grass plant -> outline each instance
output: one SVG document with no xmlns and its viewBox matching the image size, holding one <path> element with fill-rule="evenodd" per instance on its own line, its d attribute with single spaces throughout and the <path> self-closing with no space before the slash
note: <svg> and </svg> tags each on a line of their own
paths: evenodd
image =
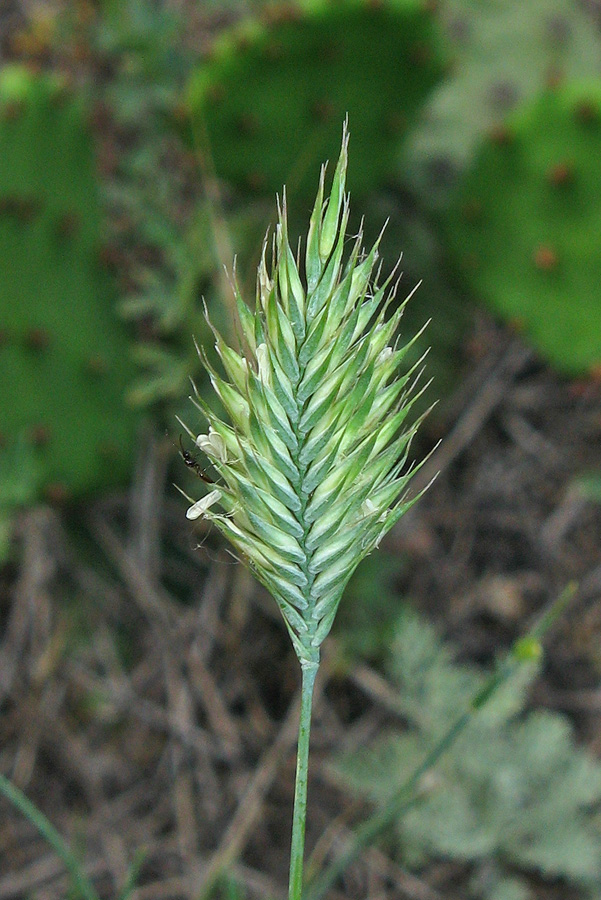
<svg viewBox="0 0 601 900">
<path fill-rule="evenodd" d="M 199 352 L 226 417 L 222 420 L 197 392 L 193 400 L 207 422 L 208 432 L 193 438 L 217 474 L 187 512 L 188 519 L 206 518 L 220 530 L 277 602 L 302 669 L 301 700 L 289 878 L 289 900 L 299 900 L 302 890 L 309 745 L 313 690 L 319 665 L 321 643 L 330 631 L 347 581 L 361 560 L 376 548 L 384 535 L 417 498 L 407 499 L 407 484 L 418 466 L 406 465 L 409 448 L 420 421 L 408 426 L 406 421 L 416 397 L 414 367 L 406 372 L 400 368 L 411 342 L 400 346 L 397 334 L 405 303 L 394 305 L 397 283 L 393 274 L 379 286 L 378 240 L 368 253 L 363 250 L 361 232 L 355 237 L 349 258 L 344 255 L 350 198 L 345 194 L 348 136 L 346 125 L 329 197 L 324 197 L 326 166 L 322 167 L 318 191 L 310 222 L 302 267 L 299 249 L 295 256 L 289 242 L 285 192 L 278 208 L 278 220 L 271 248 L 271 266 L 267 262 L 269 243 L 266 237 L 259 269 L 254 312 L 246 305 L 234 280 L 242 352 L 237 352 L 214 330 L 216 350 L 225 371 L 225 379 L 214 370 L 202 348 Z"/>
</svg>

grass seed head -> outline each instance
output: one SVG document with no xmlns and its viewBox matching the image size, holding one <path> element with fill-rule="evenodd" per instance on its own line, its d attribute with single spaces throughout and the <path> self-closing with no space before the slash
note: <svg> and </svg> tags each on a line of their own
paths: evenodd
<svg viewBox="0 0 601 900">
<path fill-rule="evenodd" d="M 227 417 L 222 421 L 197 394 L 196 403 L 208 422 L 208 432 L 198 436 L 196 443 L 218 474 L 216 485 L 188 509 L 188 518 L 206 517 L 219 529 L 277 601 L 301 664 L 317 662 L 320 644 L 330 631 L 344 587 L 361 559 L 371 552 L 414 500 L 406 499 L 407 483 L 418 467 L 405 468 L 409 446 L 418 424 L 406 427 L 406 419 L 416 396 L 411 391 L 411 374 L 400 368 L 407 349 L 398 345 L 397 332 L 404 304 L 389 310 L 396 288 L 391 276 L 381 287 L 377 283 L 378 240 L 369 253 L 364 253 L 360 233 L 346 262 L 343 257 L 349 208 L 345 187 L 348 135 L 346 127 L 329 197 L 324 197 L 325 165 L 309 225 L 303 271 L 289 244 L 285 193 L 279 205 L 272 265 L 268 266 L 266 241 L 258 271 L 255 312 L 246 305 L 234 283 L 245 356 L 233 349 L 216 333 L 216 347 L 225 375 L 218 374 L 200 353 Z"/>
</svg>

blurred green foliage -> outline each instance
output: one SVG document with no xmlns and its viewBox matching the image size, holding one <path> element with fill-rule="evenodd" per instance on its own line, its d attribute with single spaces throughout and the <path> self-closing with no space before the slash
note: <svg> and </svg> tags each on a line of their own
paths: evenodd
<svg viewBox="0 0 601 900">
<path fill-rule="evenodd" d="M 399 151 L 430 91 L 441 80 L 445 60 L 433 16 L 420 0 L 383 0 L 377 4 L 363 0 L 300 0 L 270 5 L 253 17 L 247 17 L 222 33 L 191 79 L 188 95 L 192 137 L 199 151 L 210 153 L 218 175 L 250 192 L 274 194 L 285 182 L 289 196 L 303 202 L 302 216 L 312 208 L 314 188 L 321 161 L 336 157 L 342 120 L 348 114 L 353 139 L 352 164 L 349 170 L 349 189 L 354 195 L 365 194 L 394 179 Z"/>
<path fill-rule="evenodd" d="M 583 890 L 582 897 L 600 898 L 601 870 L 601 765 L 577 747 L 568 719 L 558 713 L 526 710 L 527 689 L 537 670 L 531 663 L 490 700 L 447 753 L 434 772 L 424 778 L 416 801 L 397 822 L 394 844 L 402 862 L 416 870 L 434 859 L 454 860 L 470 867 L 469 897 L 478 900 L 533 900 L 535 895 L 527 876 L 535 873 L 549 880 L 560 879 Z M 333 763 L 332 773 L 348 790 L 383 805 L 466 709 L 467 700 L 483 683 L 486 677 L 473 666 L 456 663 L 454 650 L 441 642 L 434 628 L 407 611 L 399 618 L 386 669 L 397 690 L 398 712 L 407 725 L 391 729 L 367 747 L 346 754 Z"/>
<path fill-rule="evenodd" d="M 446 219 L 448 243 L 469 288 L 507 319 L 521 326 L 536 348 L 559 370 L 572 375 L 585 374 L 601 364 L 601 251 L 598 238 L 601 230 L 601 80 L 583 83 L 569 82 L 548 90 L 526 107 L 518 111 L 487 139 L 463 180 Z"/>
<path fill-rule="evenodd" d="M 133 373 L 126 334 L 116 314 L 113 288 L 102 264 L 101 221 L 93 146 L 87 126 L 85 101 L 58 76 L 40 76 L 14 64 L 0 71 L 0 297 L 2 328 L 0 344 L 0 430 L 5 440 L 6 467 L 16 452 L 25 461 L 19 476 L 20 491 L 13 490 L 10 504 L 4 489 L 4 505 L 16 504 L 17 497 L 68 499 L 127 481 L 133 456 L 136 420 L 124 402 L 124 393 Z M 32 481 L 24 484 L 25 471 Z"/>
<path fill-rule="evenodd" d="M 338 636 L 344 655 L 351 661 L 360 657 L 374 661 L 381 661 L 390 645 L 395 633 L 401 608 L 395 582 L 404 568 L 404 562 L 381 551 L 376 555 L 367 557 L 360 564 L 345 590 L 345 598 L 338 611 L 334 634 Z"/>
<path fill-rule="evenodd" d="M 586 500 L 596 503 L 601 503 L 601 472 L 590 472 L 580 476 L 574 483 L 574 486 L 581 497 Z"/>
<path fill-rule="evenodd" d="M 601 78 L 601 35 L 582 3 L 562 0 L 440 0 L 437 15 L 447 39 L 453 63 L 444 81 L 432 96 L 420 121 L 409 139 L 400 176 L 408 180 L 427 208 L 444 209 L 458 177 L 469 164 L 483 136 L 501 122 L 511 110 L 533 98 L 549 84 L 561 79 Z"/>
</svg>

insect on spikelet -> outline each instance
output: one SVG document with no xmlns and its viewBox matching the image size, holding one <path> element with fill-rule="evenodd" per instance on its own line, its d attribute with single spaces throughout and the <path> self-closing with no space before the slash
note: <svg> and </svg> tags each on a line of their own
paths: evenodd
<svg viewBox="0 0 601 900">
<path fill-rule="evenodd" d="M 379 287 L 374 276 L 380 237 L 368 254 L 362 250 L 362 234 L 357 235 L 348 260 L 342 260 L 350 202 L 344 192 L 347 163 L 348 134 L 345 125 L 341 150 L 329 198 L 324 199 L 325 165 L 322 169 L 315 205 L 310 219 L 303 269 L 289 246 L 285 194 L 278 211 L 271 266 L 267 266 L 267 238 L 259 267 L 254 312 L 245 304 L 234 282 L 240 329 L 246 349 L 244 355 L 231 348 L 213 328 L 217 350 L 226 378 L 216 372 L 200 349 L 200 355 L 229 421 L 221 420 L 198 394 L 192 398 L 208 422 L 208 432 L 195 438 L 219 476 L 211 490 L 187 510 L 189 520 L 204 516 L 223 533 L 278 603 L 300 662 L 315 665 L 322 641 L 330 631 L 343 590 L 358 563 L 378 545 L 383 536 L 417 498 L 406 499 L 407 483 L 418 467 L 406 467 L 409 445 L 419 423 L 405 425 L 416 396 L 411 390 L 414 369 L 401 374 L 399 368 L 412 341 L 400 347 L 396 337 L 405 302 L 392 308 L 397 286 L 392 275 Z"/>
<path fill-rule="evenodd" d="M 208 476 L 194 455 L 183 446 L 182 436 L 180 434 L 179 443 L 179 453 L 185 465 L 190 469 L 203 481 L 207 484 L 214 484 L 213 479 Z"/>
</svg>

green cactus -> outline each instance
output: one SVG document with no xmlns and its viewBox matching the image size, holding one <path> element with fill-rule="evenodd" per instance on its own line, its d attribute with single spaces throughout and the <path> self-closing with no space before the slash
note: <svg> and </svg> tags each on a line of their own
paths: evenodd
<svg viewBox="0 0 601 900">
<path fill-rule="evenodd" d="M 349 189 L 358 195 L 381 185 L 394 173 L 400 145 L 432 88 L 445 70 L 441 45 L 428 5 L 420 0 L 304 0 L 296 5 L 285 2 L 264 9 L 258 18 L 245 20 L 223 33 L 189 84 L 188 102 L 192 134 L 201 152 L 205 142 L 205 128 L 218 175 L 248 191 L 274 193 L 286 182 L 289 194 L 310 195 L 320 160 L 336 156 L 341 121 L 348 112 L 354 136 L 355 156 Z"/>
<path fill-rule="evenodd" d="M 411 185 L 431 207 L 443 207 L 458 175 L 469 163 L 482 135 L 492 128 L 514 108 L 533 98 L 549 83 L 561 78 L 577 79 L 601 76 L 601 38 L 590 17 L 579 3 L 560 0 L 440 0 L 438 17 L 451 45 L 454 59 L 450 75 L 430 99 L 418 126 L 409 138 L 406 148 L 403 171 Z"/>
<path fill-rule="evenodd" d="M 7 450 L 21 445 L 31 464 L 30 497 L 71 498 L 123 481 L 130 471 L 134 442 L 135 419 L 123 404 L 123 391 L 131 375 L 126 337 L 113 313 L 110 280 L 102 265 L 99 238 L 100 217 L 91 141 L 85 122 L 85 105 L 58 76 L 41 76 L 15 65 L 0 70 L 0 324 L 0 433 Z"/>
<path fill-rule="evenodd" d="M 459 188 L 446 220 L 448 241 L 463 275 L 475 294 L 508 319 L 522 326 L 538 351 L 561 371 L 576 376 L 595 370 L 601 363 L 601 253 L 598 242 L 601 224 L 601 81 L 571 83 L 545 92 L 489 135 Z"/>
</svg>

